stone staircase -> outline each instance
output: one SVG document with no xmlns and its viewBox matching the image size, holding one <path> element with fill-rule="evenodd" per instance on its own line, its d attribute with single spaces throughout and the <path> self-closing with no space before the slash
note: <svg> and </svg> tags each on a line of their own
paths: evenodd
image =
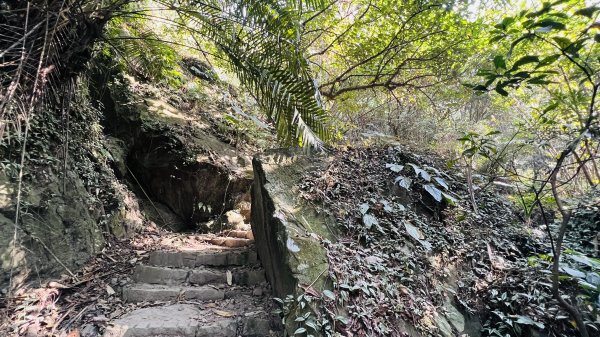
<svg viewBox="0 0 600 337">
<path fill-rule="evenodd" d="M 245 336 L 243 337 L 282 336 L 281 326 L 277 318 L 270 313 L 271 301 L 264 271 L 260 265 L 254 247 L 234 248 L 213 246 L 207 249 L 180 251 L 155 251 L 150 254 L 147 264 L 138 265 L 134 272 L 135 283 L 124 288 L 122 293 L 124 301 L 131 303 L 140 303 L 147 306 L 135 310 L 112 322 L 103 337 L 202 337 L 206 336 L 223 337 Z"/>
</svg>

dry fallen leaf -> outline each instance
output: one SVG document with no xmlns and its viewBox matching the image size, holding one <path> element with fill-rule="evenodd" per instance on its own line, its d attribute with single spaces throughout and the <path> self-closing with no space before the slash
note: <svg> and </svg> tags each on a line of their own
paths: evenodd
<svg viewBox="0 0 600 337">
<path fill-rule="evenodd" d="M 226 311 L 218 310 L 214 309 L 213 312 L 218 315 L 224 317 L 231 317 L 235 316 L 235 313 Z"/>
<path fill-rule="evenodd" d="M 47 288 L 62 289 L 69 289 L 70 287 L 54 281 L 52 281 L 47 284 Z"/>
<path fill-rule="evenodd" d="M 106 290 L 109 296 L 111 296 L 115 294 L 116 293 L 115 291 L 110 285 L 106 285 Z"/>
</svg>

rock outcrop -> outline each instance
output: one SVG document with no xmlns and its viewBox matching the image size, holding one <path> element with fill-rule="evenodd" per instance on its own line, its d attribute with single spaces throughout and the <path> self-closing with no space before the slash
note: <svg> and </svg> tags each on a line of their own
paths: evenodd
<svg viewBox="0 0 600 337">
<path fill-rule="evenodd" d="M 80 178 L 70 171 L 66 177 L 68 184 L 62 184 L 62 179 L 51 173 L 44 178 L 27 184 L 26 190 L 22 192 L 20 221 L 17 227 L 14 223 L 15 216 L 17 184 L 6 179 L 2 179 L 0 193 L 1 202 L 0 207 L 0 291 L 7 292 L 11 276 L 13 289 L 30 279 L 41 280 L 47 276 L 73 273 L 99 251 L 105 242 L 98 223 L 101 218 L 102 207 L 89 203 L 89 194 Z"/>
<path fill-rule="evenodd" d="M 317 213 L 299 198 L 297 184 L 303 173 L 317 165 L 323 165 L 324 161 L 284 150 L 274 150 L 255 157 L 253 163 L 255 177 L 252 189 L 252 228 L 257 245 L 258 252 L 275 295 L 282 298 L 290 294 L 295 294 L 300 285 L 311 286 L 318 290 L 322 290 L 326 287 L 327 273 L 329 267 L 325 248 L 321 244 L 322 239 L 334 240 L 328 224 L 331 220 Z"/>
<path fill-rule="evenodd" d="M 129 179 L 132 185 L 142 189 L 139 194 L 141 199 L 151 198 L 153 202 L 151 212 L 167 208 L 181 219 L 182 224 L 170 225 L 157 220 L 156 223 L 177 231 L 192 229 L 210 230 L 210 228 L 196 228 L 197 224 L 205 222 L 232 209 L 246 198 L 252 181 L 252 171 L 250 158 L 223 141 L 213 134 L 214 127 L 201 116 L 177 107 L 175 103 L 161 97 L 142 97 L 129 91 L 130 87 L 135 85 L 135 79 L 125 77 L 120 83 L 107 83 L 109 89 L 99 98 L 105 110 L 105 128 L 112 137 L 111 155 L 115 160 L 113 166 L 120 175 Z M 158 215 L 159 220 L 167 217 Z"/>
</svg>

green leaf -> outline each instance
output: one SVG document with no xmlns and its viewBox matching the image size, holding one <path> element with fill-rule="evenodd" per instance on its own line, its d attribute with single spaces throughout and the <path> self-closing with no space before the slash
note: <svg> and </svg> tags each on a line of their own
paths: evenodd
<svg viewBox="0 0 600 337">
<path fill-rule="evenodd" d="M 495 89 L 495 91 L 501 95 L 506 97 L 507 95 L 508 97 L 508 92 L 501 87 L 499 86 L 498 85 Z"/>
<path fill-rule="evenodd" d="M 403 165 L 395 164 L 386 164 L 386 168 L 390 169 L 392 171 L 397 173 L 401 172 L 404 167 Z"/>
<path fill-rule="evenodd" d="M 350 323 L 348 318 L 347 318 L 343 316 L 339 315 L 335 317 L 335 319 L 345 325 L 349 325 L 349 323 Z"/>
<path fill-rule="evenodd" d="M 335 295 L 332 291 L 325 289 L 327 290 L 323 290 L 323 295 L 330 299 L 331 300 L 335 300 Z"/>
<path fill-rule="evenodd" d="M 507 35 L 499 34 L 501 35 L 497 35 L 493 37 L 489 40 L 490 43 L 494 43 L 499 41 L 507 37 L 505 36 Z"/>
<path fill-rule="evenodd" d="M 567 27 L 563 23 L 550 19 L 544 19 L 540 21 L 533 25 L 533 27 L 539 27 L 552 29 L 557 30 L 563 30 Z"/>
<path fill-rule="evenodd" d="M 399 176 L 395 179 L 395 183 L 398 183 L 399 186 L 405 188 L 406 190 L 410 190 L 410 187 L 412 183 L 412 181 L 410 178 L 403 176 Z"/>
<path fill-rule="evenodd" d="M 561 55 L 562 54 L 555 54 L 546 57 L 539 61 L 538 67 L 543 66 L 549 65 L 553 63 L 559 59 Z"/>
<path fill-rule="evenodd" d="M 565 37 L 555 36 L 551 38 L 558 44 L 560 48 L 564 50 L 565 49 L 570 46 L 573 42 L 569 39 Z"/>
<path fill-rule="evenodd" d="M 514 63 L 512 68 L 511 71 L 512 71 L 524 65 L 531 63 L 535 63 L 539 62 L 539 57 L 535 55 L 528 55 L 522 57 Z"/>
<path fill-rule="evenodd" d="M 559 106 L 559 103 L 553 103 L 551 104 L 544 109 L 542 113 L 544 114 L 555 109 Z"/>
<path fill-rule="evenodd" d="M 365 214 L 362 219 L 363 221 L 363 223 L 367 229 L 371 229 L 373 225 L 378 225 L 378 221 L 376 217 L 370 214 Z"/>
<path fill-rule="evenodd" d="M 516 40 L 512 42 L 508 53 L 506 57 L 510 57 L 512 54 L 513 49 L 521 42 L 529 39 L 533 39 L 535 36 L 535 34 L 533 34 L 529 33 L 522 36 Z"/>
<path fill-rule="evenodd" d="M 424 237 L 420 230 L 416 227 L 413 225 L 407 222 L 404 222 L 405 228 L 408 234 L 416 240 L 419 241 L 424 239 Z"/>
<path fill-rule="evenodd" d="M 444 189 L 448 190 L 449 188 L 449 187 L 444 179 L 440 177 L 435 176 L 434 179 L 438 184 L 439 185 L 443 187 Z"/>
<path fill-rule="evenodd" d="M 412 163 L 408 163 L 408 165 L 412 166 L 417 176 L 421 176 L 424 180 L 429 181 L 427 182 L 431 181 L 431 177 L 428 172 L 424 170 L 418 166 Z"/>
<path fill-rule="evenodd" d="M 565 265 L 561 265 L 560 268 L 561 271 L 573 277 L 584 279 L 585 279 L 586 275 L 585 273 L 579 270 L 569 267 Z"/>
<path fill-rule="evenodd" d="M 594 6 L 590 6 L 592 7 L 588 7 L 580 9 L 575 12 L 575 15 L 579 15 L 589 17 L 587 18 L 592 18 L 596 12 L 600 10 L 600 7 Z"/>
<path fill-rule="evenodd" d="M 515 322 L 518 324 L 525 325 L 529 325 L 534 326 L 539 329 L 541 330 L 545 327 L 543 323 L 537 322 L 526 316 L 520 315 L 518 320 Z"/>
<path fill-rule="evenodd" d="M 443 192 L 442 191 L 442 195 L 445 201 L 450 205 L 456 205 L 457 200 L 454 197 L 447 193 Z"/>
<path fill-rule="evenodd" d="M 498 69 L 506 69 L 506 62 L 503 56 L 501 55 L 496 55 L 493 60 L 495 68 Z"/>
<path fill-rule="evenodd" d="M 305 328 L 301 327 L 302 328 L 298 328 L 294 333 L 294 335 L 298 335 L 304 333 L 308 332 L 307 331 Z"/>
<path fill-rule="evenodd" d="M 550 83 L 551 83 L 551 81 L 544 79 L 546 78 L 545 74 L 544 76 L 541 76 L 535 77 L 527 81 L 527 83 L 532 84 L 537 84 L 544 85 Z"/>
<path fill-rule="evenodd" d="M 409 223 L 405 221 L 404 224 L 406 230 L 408 234 L 422 245 L 422 246 L 426 248 L 424 249 L 431 250 L 431 243 L 426 240 L 424 236 L 418 228 Z"/>
<path fill-rule="evenodd" d="M 442 192 L 432 184 L 426 184 L 422 187 L 438 202 L 441 202 L 442 200 Z"/>
</svg>

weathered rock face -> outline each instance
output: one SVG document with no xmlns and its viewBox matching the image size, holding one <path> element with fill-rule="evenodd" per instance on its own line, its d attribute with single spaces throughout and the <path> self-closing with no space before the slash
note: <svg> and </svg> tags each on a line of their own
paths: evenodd
<svg viewBox="0 0 600 337">
<path fill-rule="evenodd" d="M 160 98 L 134 97 L 129 91 L 127 84 L 113 85 L 99 98 L 105 110 L 105 128 L 113 137 L 111 153 L 115 159 L 114 168 L 123 177 L 128 177 L 132 184 L 143 189 L 142 200 L 148 196 L 153 200 L 152 210 L 167 208 L 182 220 L 174 227 L 157 220 L 158 225 L 164 225 L 174 230 L 198 229 L 209 230 L 209 228 L 196 228 L 197 224 L 208 220 L 231 209 L 246 197 L 252 181 L 252 172 L 250 158 L 243 155 L 211 133 L 212 127 L 197 116 L 177 108 L 169 102 Z"/>
<path fill-rule="evenodd" d="M 67 176 L 68 184 L 63 185 L 57 175 L 49 174 L 46 181 L 39 181 L 28 184 L 22 198 L 22 211 L 19 226 L 14 225 L 16 194 L 16 184 L 10 182 L 6 179 L 2 179 L 0 214 L 0 290 L 7 291 L 11 273 L 13 278 L 12 283 L 14 289 L 29 278 L 42 279 L 47 276 L 66 274 L 70 271 L 74 272 L 100 250 L 105 241 L 97 223 L 101 216 L 99 206 L 89 204 L 89 194 L 80 178 L 70 171 Z"/>
<path fill-rule="evenodd" d="M 321 244 L 321 238 L 333 240 L 333 235 L 330 231 L 328 224 L 331 220 L 318 214 L 300 199 L 297 184 L 303 173 L 319 165 L 324 165 L 325 160 L 288 152 L 284 150 L 274 150 L 255 157 L 253 163 L 255 176 L 252 188 L 252 228 L 255 238 L 258 252 L 275 295 L 282 298 L 290 294 L 296 294 L 299 285 L 310 286 L 320 291 L 326 287 L 327 272 L 329 267 L 325 248 Z"/>
<path fill-rule="evenodd" d="M 187 160 L 180 151 L 177 144 L 173 145 L 174 140 L 164 136 L 158 136 L 154 137 L 150 134 L 142 133 L 136 141 L 130 152 L 128 159 L 129 166 L 133 174 L 156 199 L 165 204 L 185 221 L 191 223 L 205 221 L 215 215 L 232 208 L 237 200 L 242 198 L 242 195 L 248 191 L 251 183 L 251 177 L 229 170 L 226 165 L 220 165 L 200 156 L 193 161 Z M 182 148 L 185 144 L 179 144 Z"/>
</svg>

